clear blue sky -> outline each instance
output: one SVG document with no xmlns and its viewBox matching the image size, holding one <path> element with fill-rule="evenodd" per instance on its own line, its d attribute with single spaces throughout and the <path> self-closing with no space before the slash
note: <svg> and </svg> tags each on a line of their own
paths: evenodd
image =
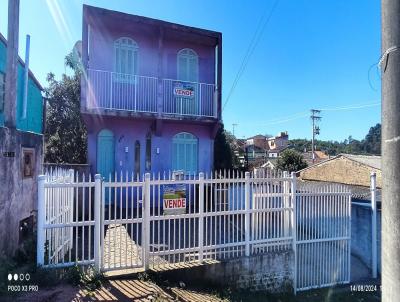
<svg viewBox="0 0 400 302">
<path fill-rule="evenodd" d="M 363 138 L 370 127 L 380 122 L 380 91 L 380 79 L 376 67 L 369 68 L 380 59 L 380 0 L 325 0 L 280 0 L 255 49 L 242 76 L 223 113 L 225 127 L 232 131 L 232 123 L 238 123 L 235 132 L 238 137 L 250 136 L 256 134 L 276 134 L 280 131 L 288 131 L 291 138 L 311 138 L 311 122 L 307 115 L 310 108 L 340 108 L 357 107 L 372 104 L 369 108 L 323 111 L 322 116 L 320 140 L 343 140 L 350 135 L 358 139 Z M 224 103 L 249 45 L 264 12 L 269 13 L 275 0 L 255 1 L 176 0 L 172 1 L 158 0 L 109 0 L 21 0 L 20 23 L 20 55 L 24 57 L 25 34 L 31 34 L 31 68 L 43 86 L 47 86 L 46 75 L 51 71 L 59 77 L 65 71 L 64 57 L 81 37 L 82 3 L 88 4 L 188 25 L 220 31 L 223 33 L 223 101 Z M 0 30 L 5 37 L 7 30 L 7 0 L 0 0 Z"/>
</svg>

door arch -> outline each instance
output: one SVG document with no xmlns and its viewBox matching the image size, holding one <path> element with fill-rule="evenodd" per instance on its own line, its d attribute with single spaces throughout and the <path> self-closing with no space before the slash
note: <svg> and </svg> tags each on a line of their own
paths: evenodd
<svg viewBox="0 0 400 302">
<path fill-rule="evenodd" d="M 100 173 L 102 177 L 108 179 L 110 174 L 113 175 L 114 173 L 115 148 L 114 147 L 114 136 L 113 132 L 107 129 L 103 129 L 98 133 L 97 140 L 97 173 Z"/>
</svg>

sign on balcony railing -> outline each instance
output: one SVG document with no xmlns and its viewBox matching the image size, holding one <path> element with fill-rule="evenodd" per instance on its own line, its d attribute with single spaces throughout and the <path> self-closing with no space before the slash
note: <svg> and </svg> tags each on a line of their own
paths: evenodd
<svg viewBox="0 0 400 302">
<path fill-rule="evenodd" d="M 159 79 L 155 77 L 148 77 L 144 76 L 123 74 L 107 71 L 96 70 L 88 69 L 88 80 L 86 106 L 91 109 L 95 108 L 121 110 L 139 112 L 157 113 L 158 107 L 158 87 Z M 216 117 L 216 106 L 214 98 L 214 85 L 211 84 L 163 79 L 162 82 L 162 113 L 167 114 L 207 117 Z"/>
<path fill-rule="evenodd" d="M 193 116 L 200 116 L 215 117 L 214 96 L 214 85 L 210 84 L 193 82 L 177 81 L 175 80 L 163 79 L 163 112 L 169 114 Z"/>
<path fill-rule="evenodd" d="M 190 83 L 187 83 L 175 82 L 174 89 L 173 88 L 174 95 L 175 97 L 179 97 L 194 98 L 195 95 L 194 90 L 194 85 Z"/>
</svg>

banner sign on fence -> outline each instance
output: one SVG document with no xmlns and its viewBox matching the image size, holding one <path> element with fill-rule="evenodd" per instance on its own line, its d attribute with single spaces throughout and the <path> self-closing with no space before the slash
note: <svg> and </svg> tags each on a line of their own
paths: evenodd
<svg viewBox="0 0 400 302">
<path fill-rule="evenodd" d="M 179 97 L 192 98 L 194 97 L 194 88 L 192 84 L 186 83 L 176 82 L 174 86 L 173 92 L 175 97 Z"/>
<path fill-rule="evenodd" d="M 165 185 L 163 191 L 163 211 L 164 215 L 180 214 L 184 214 L 186 211 L 186 189 L 184 184 L 172 184 L 168 185 Z"/>
</svg>

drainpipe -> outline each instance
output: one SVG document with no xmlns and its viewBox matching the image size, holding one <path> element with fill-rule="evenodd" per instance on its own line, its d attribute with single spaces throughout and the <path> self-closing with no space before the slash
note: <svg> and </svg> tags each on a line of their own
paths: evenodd
<svg viewBox="0 0 400 302">
<path fill-rule="evenodd" d="M 30 42 L 30 35 L 26 35 L 26 42 L 25 61 L 24 80 L 24 87 L 23 102 L 22 119 L 26 119 L 27 113 L 27 100 L 28 92 L 29 72 L 29 62 Z"/>
</svg>

